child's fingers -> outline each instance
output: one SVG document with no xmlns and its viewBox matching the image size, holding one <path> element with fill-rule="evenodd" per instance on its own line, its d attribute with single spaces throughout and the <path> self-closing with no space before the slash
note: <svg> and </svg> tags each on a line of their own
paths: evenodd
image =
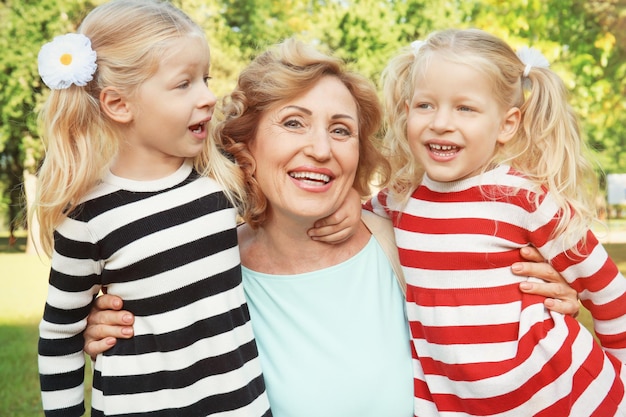
<svg viewBox="0 0 626 417">
<path fill-rule="evenodd" d="M 114 295 L 108 294 L 104 294 L 96 298 L 92 311 L 94 310 L 119 310 L 123 307 L 123 302 L 121 298 Z"/>
<path fill-rule="evenodd" d="M 333 243 L 335 244 L 343 242 L 351 236 L 350 229 L 343 229 L 336 231 L 337 227 L 328 226 L 323 228 L 311 229 L 308 235 L 314 240 L 327 243 Z"/>
</svg>

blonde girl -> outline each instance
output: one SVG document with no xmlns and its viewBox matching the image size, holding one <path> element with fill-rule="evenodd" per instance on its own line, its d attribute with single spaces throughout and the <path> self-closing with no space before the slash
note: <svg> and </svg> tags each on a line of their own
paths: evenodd
<svg viewBox="0 0 626 417">
<path fill-rule="evenodd" d="M 534 415 L 585 416 L 626 415 L 624 388 L 626 352 L 626 281 L 588 228 L 594 217 L 595 174 L 585 155 L 586 151 L 576 116 L 567 102 L 567 91 L 561 79 L 549 69 L 545 58 L 534 49 L 516 52 L 502 40 L 483 31 L 473 29 L 436 31 L 423 42 L 416 42 L 392 59 L 382 76 L 387 122 L 385 141 L 395 176 L 388 188 L 373 199 L 371 209 L 393 219 L 400 256 L 407 282 L 407 309 L 414 348 L 416 415 L 527 416 Z M 509 265 L 519 259 L 519 248 L 532 244 L 571 285 L 592 314 L 600 346 L 575 319 L 546 310 L 541 298 L 519 292 L 520 278 L 512 275 Z"/>
<path fill-rule="evenodd" d="M 244 204 L 240 170 L 218 151 L 207 130 L 217 100 L 208 88 L 210 52 L 202 29 L 170 3 L 156 0 L 116 0 L 92 9 L 75 34 L 62 35 L 43 47 L 38 58 L 41 77 L 52 91 L 41 113 L 42 136 L 46 146 L 46 157 L 40 170 L 36 214 L 41 226 L 41 239 L 45 252 L 52 257 L 48 297 L 40 326 L 39 365 L 43 405 L 46 416 L 81 416 L 84 412 L 83 396 L 84 362 L 82 333 L 94 298 L 102 288 L 125 299 L 124 307 L 135 314 L 135 338 L 118 344 L 95 360 L 91 416 L 189 415 L 202 416 L 224 413 L 233 416 L 269 416 L 270 412 L 243 291 L 236 228 L 236 204 Z"/>
</svg>

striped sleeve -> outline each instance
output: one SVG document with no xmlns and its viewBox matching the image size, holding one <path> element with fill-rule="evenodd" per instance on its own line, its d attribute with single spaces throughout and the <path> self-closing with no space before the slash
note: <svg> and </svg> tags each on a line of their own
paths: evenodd
<svg viewBox="0 0 626 417">
<path fill-rule="evenodd" d="M 49 279 L 48 294 L 43 316 L 39 326 L 38 360 L 43 407 L 47 417 L 63 416 L 67 417 L 80 416 L 84 413 L 83 396 L 83 385 L 85 361 L 83 351 L 83 332 L 92 301 L 100 290 L 99 277 L 100 264 L 97 260 L 97 249 L 91 241 L 84 224 L 68 218 L 58 229 L 54 236 L 55 242 Z"/>
</svg>

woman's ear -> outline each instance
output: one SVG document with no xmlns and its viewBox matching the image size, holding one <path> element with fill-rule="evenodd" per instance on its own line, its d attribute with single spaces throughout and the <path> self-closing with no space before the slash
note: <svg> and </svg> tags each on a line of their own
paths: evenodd
<svg viewBox="0 0 626 417">
<path fill-rule="evenodd" d="M 103 111 L 109 118 L 119 123 L 128 123 L 133 120 L 133 116 L 131 107 L 125 96 L 120 93 L 116 87 L 105 87 L 100 94 L 100 104 Z"/>
<path fill-rule="evenodd" d="M 498 143 L 503 144 L 507 142 L 513 138 L 519 127 L 521 120 L 521 110 L 517 107 L 513 107 L 508 110 L 504 116 L 501 127 L 501 130 L 497 140 Z"/>
</svg>

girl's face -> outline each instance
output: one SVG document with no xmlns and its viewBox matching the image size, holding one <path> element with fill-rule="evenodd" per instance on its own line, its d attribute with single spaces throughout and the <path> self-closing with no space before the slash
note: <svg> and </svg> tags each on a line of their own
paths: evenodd
<svg viewBox="0 0 626 417">
<path fill-rule="evenodd" d="M 256 162 L 255 178 L 268 201 L 268 221 L 291 221 L 299 225 L 304 220 L 307 224 L 333 213 L 343 201 L 353 184 L 359 160 L 358 112 L 355 100 L 343 83 L 333 76 L 326 76 L 305 93 L 293 99 L 277 102 L 262 114 L 256 136 L 248 146 Z"/>
<path fill-rule="evenodd" d="M 424 168 L 431 179 L 444 182 L 456 181 L 474 176 L 480 173 L 494 154 L 497 145 L 506 143 L 514 134 L 519 122 L 519 108 L 503 109 L 495 99 L 492 86 L 486 75 L 467 65 L 450 61 L 434 55 L 425 72 L 417 76 L 413 96 L 407 104 L 407 135 L 412 154 Z"/>
<path fill-rule="evenodd" d="M 126 137 L 120 152 L 119 163 L 133 164 L 155 172 L 161 168 L 167 172 L 180 166 L 184 159 L 194 157 L 200 153 L 208 139 L 208 124 L 211 119 L 216 101 L 216 96 L 207 87 L 209 64 L 209 54 L 207 45 L 201 37 L 191 36 L 174 40 L 161 60 L 157 72 L 140 86 L 137 93 L 129 99 L 129 105 L 132 111 L 132 119 L 128 126 Z"/>
</svg>

